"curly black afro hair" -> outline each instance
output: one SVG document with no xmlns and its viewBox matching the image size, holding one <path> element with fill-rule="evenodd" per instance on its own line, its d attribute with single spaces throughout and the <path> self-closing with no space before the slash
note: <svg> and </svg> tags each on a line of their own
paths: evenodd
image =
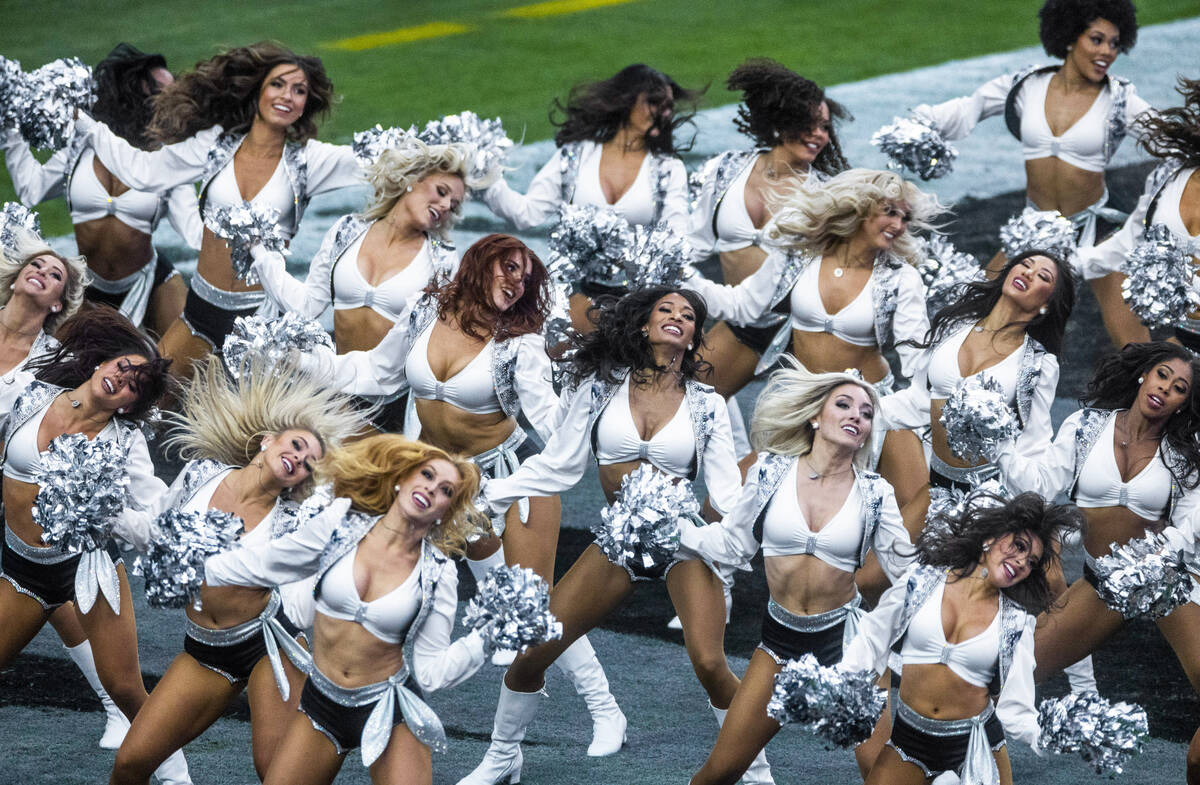
<svg viewBox="0 0 1200 785">
<path fill-rule="evenodd" d="M 1130 0 L 1047 0 L 1039 11 L 1040 25 L 1039 36 L 1045 50 L 1050 56 L 1065 59 L 1068 53 L 1068 47 L 1076 41 L 1096 19 L 1105 19 L 1118 28 L 1120 41 L 1119 48 L 1122 53 L 1128 53 L 1136 44 L 1138 26 L 1135 7 Z"/>
</svg>

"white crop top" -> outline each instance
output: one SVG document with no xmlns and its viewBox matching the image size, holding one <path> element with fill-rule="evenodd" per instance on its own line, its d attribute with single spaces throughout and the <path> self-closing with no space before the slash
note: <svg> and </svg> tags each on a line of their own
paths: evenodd
<svg viewBox="0 0 1200 785">
<path fill-rule="evenodd" d="M 662 471 L 676 477 L 688 477 L 695 459 L 695 438 L 684 398 L 671 420 L 647 441 L 642 440 L 635 426 L 629 402 L 629 378 L 627 377 L 596 423 L 596 457 L 599 464 L 604 465 L 636 460 L 648 461 Z"/>
<path fill-rule="evenodd" d="M 1169 501 L 1172 476 L 1158 454 L 1128 483 L 1122 482 L 1113 451 L 1115 417 L 1109 417 L 1105 427 L 1098 436 L 1081 470 L 1075 492 L 1075 503 L 1082 508 L 1124 506 L 1139 517 L 1149 520 L 1158 520 L 1165 514 Z"/>
<path fill-rule="evenodd" d="M 206 207 L 228 206 L 241 204 L 247 201 L 255 205 L 267 205 L 279 211 L 277 225 L 281 233 L 290 238 L 291 228 L 294 224 L 294 198 L 292 188 L 288 179 L 284 162 L 282 156 L 272 175 L 250 201 L 244 199 L 238 186 L 232 162 L 224 167 L 216 174 L 208 185 Z"/>
<path fill-rule="evenodd" d="M 762 550 L 765 557 L 805 554 L 812 555 L 835 568 L 852 573 L 858 569 L 858 560 L 863 534 L 863 526 L 860 515 L 861 499 L 857 482 L 852 484 L 846 499 L 837 513 L 817 533 L 813 533 L 800 508 L 795 490 L 798 462 L 793 462 L 779 489 L 772 497 L 764 513 L 762 536 Z"/>
<path fill-rule="evenodd" d="M 333 290 L 333 307 L 336 311 L 367 307 L 392 322 L 398 322 L 410 299 L 423 290 L 434 274 L 428 238 L 424 242 L 416 255 L 405 268 L 388 277 L 375 286 L 369 285 L 358 267 L 358 257 L 367 233 L 363 233 L 334 263 L 332 278 Z"/>
<path fill-rule="evenodd" d="M 479 353 L 461 370 L 445 382 L 439 381 L 432 371 L 428 358 L 430 336 L 437 322 L 433 321 L 415 340 L 408 354 L 405 366 L 405 374 L 414 396 L 422 400 L 440 400 L 473 414 L 484 414 L 503 411 L 496 393 L 492 368 L 493 342 L 489 341 Z"/>
<path fill-rule="evenodd" d="M 805 332 L 826 332 L 852 345 L 868 347 L 876 345 L 874 310 L 871 294 L 873 274 L 856 297 L 838 312 L 832 315 L 827 312 L 820 296 L 819 285 L 820 260 L 813 259 L 800 275 L 790 294 L 791 326 L 793 330 Z"/>
<path fill-rule="evenodd" d="M 960 374 L 959 352 L 963 343 L 972 330 L 974 325 L 967 325 L 958 332 L 948 337 L 933 351 L 928 368 L 928 379 L 931 399 L 942 400 L 949 398 L 964 377 Z M 1011 353 L 1000 362 L 971 376 L 987 376 L 998 382 L 1010 403 L 1015 401 L 1017 378 L 1020 367 L 1020 360 L 1025 344 L 1030 339 L 1026 336 L 1021 347 Z"/>
<path fill-rule="evenodd" d="M 74 175 L 71 179 L 70 197 L 73 221 L 77 223 L 100 219 L 112 215 L 125 224 L 136 230 L 148 234 L 153 233 L 154 223 L 160 204 L 159 196 L 152 193 L 130 189 L 115 197 L 106 191 L 96 176 L 94 166 L 95 153 L 89 149 L 81 154 Z"/>
<path fill-rule="evenodd" d="M 755 227 L 746 207 L 745 200 L 745 188 L 754 167 L 752 163 L 744 168 L 731 183 L 719 204 L 716 217 L 716 249 L 718 253 L 761 245 L 765 237 L 765 227 L 761 229 Z M 697 220 L 711 220 L 710 216 L 698 216 Z"/>
<path fill-rule="evenodd" d="M 1000 648 L 1000 618 L 999 605 L 990 626 L 968 640 L 953 644 L 947 642 L 941 616 L 945 584 L 943 580 L 912 618 L 902 645 L 901 654 L 904 665 L 915 664 L 943 664 L 965 681 L 977 687 L 987 688 L 995 676 Z"/>
<path fill-rule="evenodd" d="M 608 207 L 618 212 L 632 224 L 649 224 L 654 218 L 653 188 L 649 181 L 649 171 L 652 154 L 648 153 L 644 156 L 637 175 L 625 192 L 612 204 L 607 201 L 600 179 L 599 168 L 602 150 L 601 145 L 592 145 L 582 152 L 572 204 Z"/>
<path fill-rule="evenodd" d="M 320 584 L 315 606 L 318 612 L 335 619 L 357 622 L 378 639 L 391 644 L 403 643 L 408 629 L 416 617 L 421 605 L 420 566 L 415 566 L 404 581 L 386 594 L 369 602 L 362 601 L 355 583 L 353 568 L 358 545 L 337 561 L 325 574 Z"/>
<path fill-rule="evenodd" d="M 1196 171 L 1196 167 L 1182 169 L 1163 189 L 1156 204 L 1153 218 L 1154 222 L 1164 224 L 1176 235 L 1180 237 L 1189 237 L 1194 240 L 1200 239 L 1200 234 L 1191 234 L 1184 223 L 1179 210 L 1179 206 L 1185 189 L 1191 177 Z"/>
</svg>

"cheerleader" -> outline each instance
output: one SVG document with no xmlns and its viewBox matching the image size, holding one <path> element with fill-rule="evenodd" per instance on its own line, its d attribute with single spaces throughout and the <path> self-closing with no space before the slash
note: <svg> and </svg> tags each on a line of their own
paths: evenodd
<svg viewBox="0 0 1200 785">
<path fill-rule="evenodd" d="M 300 502 L 310 489 L 313 465 L 363 424 L 346 399 L 285 365 L 268 370 L 251 365 L 242 369 L 239 381 L 230 380 L 219 363 L 211 360 L 197 364 L 194 377 L 182 396 L 182 414 L 174 416 L 177 431 L 168 442 L 189 459 L 165 494 L 151 500 L 145 509 L 127 512 L 118 526 L 124 539 L 145 551 L 155 529 L 154 520 L 169 509 L 193 514 L 214 510 L 238 516 L 244 529 L 237 545 L 247 548 L 285 535 L 301 523 Z M 303 674 L 288 658 L 279 656 L 294 644 L 266 638 L 295 637 L 308 623 L 303 595 L 313 587 L 303 582 L 282 588 L 201 588 L 201 610 L 188 606 L 183 652 L 175 658 L 142 707 L 116 757 L 110 782 L 116 785 L 146 783 L 159 762 L 206 730 L 244 688 L 248 693 L 251 716 L 251 737 L 256 773 L 263 778 L 299 700 Z"/>
<path fill-rule="evenodd" d="M 200 213 L 205 218 L 218 208 L 249 203 L 279 210 L 279 229 L 287 238 L 295 235 L 311 196 L 361 182 L 359 166 L 350 148 L 316 142 L 317 118 L 328 111 L 334 91 L 319 58 L 297 55 L 277 44 L 262 42 L 226 51 L 204 62 L 163 90 L 157 98 L 148 134 L 165 146 L 152 152 L 140 150 L 114 134 L 108 127 L 81 114 L 79 124 L 104 167 L 133 189 L 161 192 L 183 184 L 200 183 Z M 188 376 L 191 361 L 221 347 L 237 316 L 253 315 L 265 302 L 265 292 L 234 277 L 228 245 L 206 228 L 183 314 L 161 337 L 162 354 L 175 360 L 174 373 Z"/>
<path fill-rule="evenodd" d="M 1062 64 L 1027 68 L 1012 74 L 1002 75 L 982 85 L 972 95 L 937 104 L 916 106 L 914 114 L 931 123 L 948 140 L 966 137 L 981 119 L 1002 115 L 1010 132 L 1021 143 L 1027 178 L 1026 204 L 1038 210 L 1055 210 L 1075 223 L 1078 245 L 1086 249 L 1096 241 L 1098 220 L 1117 221 L 1122 215 L 1106 207 L 1108 196 L 1104 171 L 1126 135 L 1145 133 L 1137 118 L 1150 108 L 1126 79 L 1108 74 L 1119 53 L 1128 53 L 1136 42 L 1138 27 L 1134 5 L 1130 0 L 1046 0 L 1039 12 L 1041 41 L 1048 56 L 1062 59 Z M 1116 272 L 1091 281 L 1108 333 L 1116 346 L 1150 337 L 1145 328 L 1127 308 L 1120 293 L 1124 276 Z M 992 264 L 997 269 L 1001 261 L 999 254 Z"/>
<path fill-rule="evenodd" d="M 503 510 L 519 498 L 563 492 L 578 483 L 594 453 L 602 488 L 611 503 L 625 476 L 645 463 L 672 477 L 695 479 L 702 470 L 713 506 L 720 514 L 730 510 L 740 486 L 724 402 L 712 389 L 695 381 L 699 370 L 700 329 L 707 315 L 703 300 L 693 292 L 654 286 L 627 295 L 619 301 L 603 301 L 594 313 L 596 330 L 578 340 L 577 351 L 566 366 L 570 392 L 564 402 L 565 413 L 543 451 L 523 463 L 516 474 L 488 483 L 483 495 L 491 510 Z M 519 654 L 502 682 L 490 747 L 482 763 L 459 785 L 480 785 L 519 780 L 522 763 L 521 740 L 536 711 L 545 671 L 573 642 L 598 624 L 628 596 L 637 582 L 664 580 L 682 624 L 685 643 L 695 671 L 719 720 L 739 685 L 724 656 L 723 639 L 726 614 L 721 580 L 712 566 L 697 558 L 681 558 L 655 568 L 614 565 L 594 543 L 588 547 L 551 593 L 550 609 L 564 625 L 563 638 Z M 764 756 L 759 758 L 746 781 L 772 782 Z"/>
<path fill-rule="evenodd" d="M 139 666 L 136 624 L 126 571 L 115 544 L 102 551 L 79 554 L 43 545 L 42 528 L 34 521 L 33 508 L 40 487 L 35 482 L 42 455 L 54 439 L 65 434 L 83 434 L 89 438 L 117 442 L 127 448 L 128 497 L 135 508 L 163 495 L 166 486 L 155 477 L 145 439 L 139 427 L 169 386 L 168 361 L 159 356 L 152 341 L 109 307 L 99 307 L 62 325 L 60 347 L 31 361 L 26 367 L 36 378 L 16 399 L 7 415 L 2 468 L 5 528 L 0 589 L 0 667 L 6 666 L 25 647 L 57 609 L 74 600 L 78 622 L 91 647 L 99 681 L 126 718 L 133 719 L 147 698 Z M 154 772 L 165 783 L 190 783 L 183 754 L 177 751 Z M 90 584 L 94 592 L 86 612 L 80 605 L 76 587 Z"/>
<path fill-rule="evenodd" d="M 918 562 L 883 596 L 878 606 L 864 618 L 857 636 L 847 645 L 840 668 L 883 672 L 896 645 L 904 668 L 891 736 L 871 767 L 866 785 L 919 785 L 946 771 L 956 772 L 961 781 L 1013 783 L 1005 736 L 1036 746 L 1040 732 L 1034 701 L 1034 618 L 1053 601 L 1045 570 L 1056 558 L 1056 542 L 1081 524 L 1075 507 L 1051 505 L 1035 494 L 1026 493 L 998 506 L 989 506 L 1000 500 L 977 500 L 956 520 L 944 522 L 950 529 L 944 537 L 922 537 L 917 544 Z M 976 770 L 967 749 L 983 743 L 993 751 L 986 771 Z"/>
<path fill-rule="evenodd" d="M 1085 562 L 1083 578 L 1072 584 L 1040 625 L 1036 639 L 1037 675 L 1040 681 L 1095 651 L 1125 623 L 1122 614 L 1108 608 L 1098 595 L 1094 559 L 1107 555 L 1111 544 L 1122 545 L 1151 531 L 1161 531 L 1174 550 L 1192 551 L 1195 528 L 1196 487 L 1200 482 L 1200 453 L 1194 437 L 1200 429 L 1200 397 L 1193 392 L 1200 365 L 1187 349 L 1170 342 L 1132 344 L 1099 362 L 1084 400 L 1086 407 L 1065 419 L 1049 451 L 1028 456 L 1019 443 L 1004 444 L 997 463 L 1006 486 L 1016 490 L 1033 490 L 1049 498 L 1066 492 L 1083 511 Z M 1195 689 L 1200 693 L 1200 644 L 1194 635 L 1200 620 L 1200 607 L 1191 601 L 1156 622 Z M 1200 734 L 1194 736 L 1188 752 L 1188 782 L 1200 782 Z"/>
<path fill-rule="evenodd" d="M 320 471 L 332 481 L 335 499 L 325 510 L 288 536 L 229 551 L 207 560 L 205 574 L 209 587 L 237 586 L 270 587 L 314 576 L 315 612 L 312 660 L 298 706 L 263 781 L 268 785 L 333 782 L 348 752 L 360 746 L 373 783 L 432 783 L 431 747 L 445 749 L 443 726 L 421 695 L 460 683 L 476 672 L 486 660 L 484 639 L 478 630 L 450 642 L 457 605 L 457 571 L 451 556 L 462 555 L 467 536 L 473 529 L 471 501 L 479 489 L 479 471 L 470 461 L 397 435 L 374 435 L 329 454 Z M 411 660 L 404 652 L 405 644 L 411 645 Z"/>
<path fill-rule="evenodd" d="M 468 456 L 491 481 L 508 476 L 537 451 L 515 419 L 522 412 L 544 441 L 549 441 L 558 426 L 558 398 L 553 389 L 549 359 L 540 333 L 548 308 L 548 273 L 537 256 L 513 236 L 494 234 L 480 239 L 467 250 L 454 280 L 432 287 L 415 305 L 406 324 L 393 328 L 375 350 L 319 359 L 335 386 L 348 392 L 387 395 L 410 384 L 417 423 L 408 431 L 441 448 Z M 506 562 L 531 568 L 552 586 L 561 512 L 559 499 L 552 492 L 521 499 L 498 510 L 492 528 L 496 535 L 476 539 L 466 550 L 468 565 L 478 582 L 493 567 Z M 556 662 L 585 698 L 593 719 L 593 739 L 588 751 L 589 756 L 610 756 L 621 748 L 626 722 L 588 639 L 580 637 Z M 495 664 L 509 665 L 514 653 L 496 652 Z"/>
<path fill-rule="evenodd" d="M 1084 277 L 1094 279 L 1118 273 L 1126 257 L 1149 227 L 1156 224 L 1168 227 L 1174 236 L 1185 241 L 1194 258 L 1200 251 L 1200 110 L 1200 81 L 1180 78 L 1178 89 L 1184 99 L 1184 106 L 1164 110 L 1141 121 L 1147 130 L 1140 142 L 1147 152 L 1162 161 L 1147 178 L 1144 191 L 1133 213 L 1120 231 L 1098 246 L 1080 250 L 1079 258 Z M 1194 352 L 1200 352 L 1200 313 L 1194 312 L 1181 319 L 1175 328 L 1176 339 Z"/>
<path fill-rule="evenodd" d="M 682 235 L 686 233 L 688 217 L 688 187 L 685 166 L 679 159 L 674 133 L 691 119 L 702 91 L 686 90 L 667 75 L 643 64 L 629 65 L 607 80 L 577 85 L 571 89 L 566 105 L 554 99 L 552 121 L 559 128 L 555 136 L 556 152 L 532 179 L 525 195 L 515 191 L 502 179 L 483 192 L 485 202 L 495 214 L 523 230 L 545 223 L 564 205 L 595 206 L 613 211 L 632 224 L 649 226 L 663 221 Z M 625 281 L 604 271 L 584 269 L 578 292 L 570 297 L 571 320 L 578 331 L 593 330 L 586 313 L 594 298 L 602 294 L 619 295 L 626 291 Z"/>
<path fill-rule="evenodd" d="M 111 305 L 135 325 L 144 324 L 156 334 L 162 334 L 182 313 L 188 287 L 169 261 L 159 258 L 152 242 L 152 234 L 164 215 L 188 247 L 200 249 L 203 227 L 193 186 L 185 183 L 158 193 L 131 189 L 105 167 L 93 151 L 90 136 L 76 126 L 74 136 L 42 165 L 15 129 L 3 136 L 4 159 L 16 191 L 23 203 L 30 207 L 60 195 L 64 197 L 74 225 L 76 245 L 94 275 L 84 295 L 91 302 Z M 156 95 L 174 80 L 161 54 L 145 54 L 129 44 L 119 44 L 94 70 L 97 99 L 89 111 L 96 119 L 107 124 L 117 136 L 141 151 L 152 149 L 157 145 L 147 134 Z"/>
<path fill-rule="evenodd" d="M 460 260 L 449 238 L 449 230 L 461 211 L 471 153 L 461 145 L 426 145 L 414 138 L 401 147 L 386 150 L 364 173 L 374 190 L 374 198 L 362 213 L 343 216 L 330 228 L 311 263 L 303 285 L 288 275 L 283 255 L 254 246 L 254 268 L 269 296 L 283 310 L 293 311 L 308 319 L 316 319 L 332 304 L 334 312 L 334 339 L 339 352 L 374 349 L 431 280 L 454 277 Z M 399 431 L 403 424 L 404 400 L 402 387 L 394 395 L 367 401 L 380 407 L 371 417 L 380 431 Z"/>
<path fill-rule="evenodd" d="M 734 697 L 713 750 L 692 784 L 735 783 L 780 726 L 765 713 L 776 675 L 787 661 L 812 652 L 823 666 L 841 660 L 843 641 L 852 639 L 863 611 L 853 577 L 872 549 L 893 581 L 908 568 L 913 549 L 889 483 L 865 468 L 878 398 L 874 387 L 847 373 L 811 374 L 801 369 L 785 368 L 773 373 L 757 403 L 751 434 L 759 456 L 735 505 L 719 525 L 682 527 L 680 541 L 684 548 L 713 561 L 749 568 L 750 559 L 762 549 L 770 594 L 761 641 Z M 855 752 L 864 779 L 883 742 L 862 744 Z M 884 722 L 877 731 L 885 736 L 889 727 Z"/>
</svg>

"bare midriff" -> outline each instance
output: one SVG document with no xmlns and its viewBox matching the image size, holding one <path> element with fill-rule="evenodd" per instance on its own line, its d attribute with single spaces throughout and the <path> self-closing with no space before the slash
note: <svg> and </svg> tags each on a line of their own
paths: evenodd
<svg viewBox="0 0 1200 785">
<path fill-rule="evenodd" d="M 99 277 L 109 280 L 121 279 L 136 272 L 149 262 L 153 255 L 151 236 L 127 225 L 114 216 L 111 215 L 77 224 L 74 228 L 78 251 L 86 258 L 89 269 Z"/>
<path fill-rule="evenodd" d="M 1116 506 L 1110 507 L 1081 509 L 1088 524 L 1084 528 L 1083 542 L 1086 552 L 1097 558 L 1110 555 L 1109 545 L 1115 543 L 1122 545 L 1133 539 L 1144 536 L 1149 529 L 1154 528 L 1157 522 L 1148 520 L 1137 515 L 1126 507 Z"/>
<path fill-rule="evenodd" d="M 260 587 L 227 586 L 215 587 L 204 585 L 201 589 L 200 597 L 202 609 L 197 611 L 194 606 L 188 605 L 186 609 L 187 617 L 201 627 L 218 630 L 230 628 L 251 620 L 261 614 L 269 602 L 271 590 Z"/>
<path fill-rule="evenodd" d="M 247 285 L 243 280 L 235 278 L 229 249 L 225 241 L 215 235 L 205 227 L 196 271 L 211 285 L 222 290 L 234 292 L 262 291 L 261 285 Z"/>
<path fill-rule="evenodd" d="M 368 307 L 361 307 L 351 309 L 333 310 L 334 334 L 338 352 L 342 354 L 353 351 L 367 351 L 375 348 L 393 326 L 393 322 Z"/>
<path fill-rule="evenodd" d="M 988 690 L 965 681 L 944 664 L 904 664 L 899 696 L 902 701 L 921 715 L 932 719 L 947 720 L 966 719 L 976 716 L 984 710 L 988 701 Z"/>
<path fill-rule="evenodd" d="M 1065 216 L 1070 217 L 1093 205 L 1103 196 L 1105 188 L 1105 173 L 1085 170 L 1067 163 L 1056 157 L 1049 157 L 1025 161 L 1027 177 L 1027 198 L 1041 210 L 1056 210 Z"/>
<path fill-rule="evenodd" d="M 501 411 L 483 414 L 471 413 L 444 401 L 428 399 L 417 399 L 415 405 L 421 425 L 421 439 L 444 450 L 469 456 L 480 454 L 501 444 L 512 434 L 516 427 L 516 420 Z"/>
<path fill-rule="evenodd" d="M 827 612 L 843 606 L 854 598 L 856 591 L 853 574 L 833 566 L 812 555 L 806 553 L 765 557 L 764 563 L 770 596 L 782 607 L 796 615 L 813 615 Z"/>
<path fill-rule="evenodd" d="M 314 640 L 313 655 L 316 666 L 323 674 L 341 686 L 349 688 L 361 687 L 388 679 L 404 666 L 404 658 L 401 645 L 385 642 L 369 632 L 360 624 L 352 621 L 333 618 L 317 612 L 314 623 Z"/>
<path fill-rule="evenodd" d="M 816 373 L 839 372 L 852 368 L 860 370 L 865 380 L 872 383 L 882 381 L 891 370 L 877 347 L 851 344 L 828 333 L 792 330 L 792 351 L 796 358 L 810 371 Z"/>
<path fill-rule="evenodd" d="M 750 245 L 743 248 L 726 251 L 720 254 L 720 259 L 724 283 L 728 285 L 737 285 L 760 268 L 767 255 L 763 249 L 754 245 Z"/>
</svg>

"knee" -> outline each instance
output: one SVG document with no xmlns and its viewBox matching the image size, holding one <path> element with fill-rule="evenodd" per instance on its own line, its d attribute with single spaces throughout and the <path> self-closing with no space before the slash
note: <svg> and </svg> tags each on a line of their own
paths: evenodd
<svg viewBox="0 0 1200 785">
<path fill-rule="evenodd" d="M 697 652 L 692 654 L 691 659 L 694 671 L 697 677 L 710 696 L 721 691 L 726 682 L 734 679 L 723 652 L 716 651 L 714 652 Z"/>
<path fill-rule="evenodd" d="M 157 765 L 146 755 L 144 750 L 136 749 L 134 744 L 122 744 L 116 755 L 110 780 L 110 785 L 141 785 L 147 783 Z"/>
<path fill-rule="evenodd" d="M 147 695 L 144 685 L 139 675 L 138 677 L 128 676 L 101 678 L 102 684 L 112 699 L 131 721 L 144 701 Z"/>
</svg>

